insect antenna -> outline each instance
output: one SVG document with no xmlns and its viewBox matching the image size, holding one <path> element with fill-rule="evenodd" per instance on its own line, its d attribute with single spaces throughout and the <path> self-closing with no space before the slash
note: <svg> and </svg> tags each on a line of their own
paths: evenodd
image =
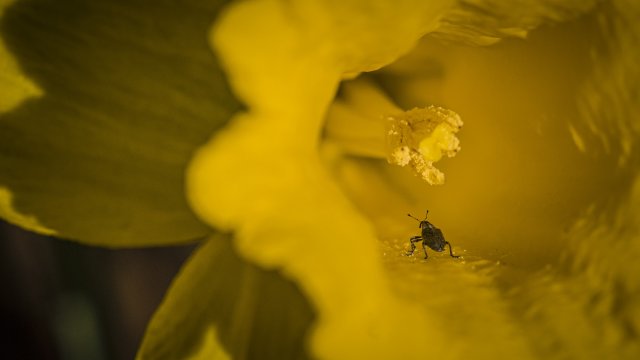
<svg viewBox="0 0 640 360">
<path fill-rule="evenodd" d="M 422 221 L 418 219 L 410 214 L 407 214 L 408 216 L 418 221 L 418 222 Z"/>
<path fill-rule="evenodd" d="M 410 217 L 414 219 L 419 222 L 419 228 L 421 228 L 423 223 L 424 222 L 420 220 L 410 214 L 406 214 Z"/>
<path fill-rule="evenodd" d="M 425 216 L 424 220 L 420 220 L 410 214 L 406 214 L 410 217 L 420 222 L 425 221 L 426 221 L 429 211 L 430 210 L 427 210 Z"/>
</svg>

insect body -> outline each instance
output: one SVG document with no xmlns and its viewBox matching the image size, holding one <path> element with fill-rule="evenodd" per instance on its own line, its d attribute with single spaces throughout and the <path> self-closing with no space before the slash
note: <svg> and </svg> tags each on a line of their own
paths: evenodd
<svg viewBox="0 0 640 360">
<path fill-rule="evenodd" d="M 427 212 L 424 220 L 420 220 L 414 217 L 409 213 L 408 216 L 418 221 L 421 229 L 421 236 L 415 236 L 410 238 L 411 250 L 407 253 L 407 257 L 413 254 L 416 248 L 415 243 L 422 241 L 422 245 L 425 253 L 425 259 L 429 258 L 426 250 L 427 246 L 433 250 L 440 252 L 444 251 L 445 245 L 449 245 L 450 256 L 457 259 L 459 256 L 454 255 L 452 251 L 451 245 L 444 237 L 442 231 L 426 220 L 427 219 L 428 211 Z"/>
</svg>

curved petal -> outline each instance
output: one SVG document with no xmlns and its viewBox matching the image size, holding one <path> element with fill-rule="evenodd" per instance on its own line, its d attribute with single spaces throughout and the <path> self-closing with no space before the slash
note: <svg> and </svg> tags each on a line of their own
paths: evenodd
<svg viewBox="0 0 640 360">
<path fill-rule="evenodd" d="M 443 17 L 442 24 L 433 34 L 434 36 L 458 42 L 465 42 L 473 44 L 487 45 L 497 42 L 502 38 L 515 37 L 525 38 L 530 31 L 545 23 L 566 21 L 585 13 L 597 4 L 596 0 L 515 0 L 510 1 L 474 0 L 462 1 Z"/>
<path fill-rule="evenodd" d="M 265 359 L 297 359 L 306 358 L 305 335 L 314 316 L 312 310 L 295 285 L 274 271 L 267 271 L 242 261 L 232 248 L 230 239 L 216 237 L 208 240 L 197 250 L 175 279 L 163 302 L 150 323 L 138 355 L 138 359 L 166 360 L 189 358 L 210 359 L 227 356 L 234 359 L 256 358 Z"/>
<path fill-rule="evenodd" d="M 3 217 L 26 228 L 98 245 L 115 246 L 138 246 L 173 243 L 203 236 L 211 231 L 193 215 L 184 198 L 183 181 L 184 168 L 194 149 L 201 144 L 240 107 L 229 91 L 224 77 L 206 40 L 206 33 L 222 1 L 162 2 L 144 1 L 50 1 L 21 0 L 5 10 L 2 20 L 2 38 L 24 72 L 43 92 L 42 97 L 24 102 L 0 116 L 0 185 L 6 196 L 1 196 Z M 3 77 L 0 87 L 4 92 L 13 85 Z"/>
</svg>

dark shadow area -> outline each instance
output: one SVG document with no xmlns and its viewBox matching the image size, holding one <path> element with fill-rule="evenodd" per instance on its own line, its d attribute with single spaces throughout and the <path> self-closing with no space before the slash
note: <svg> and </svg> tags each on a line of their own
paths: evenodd
<svg viewBox="0 0 640 360">
<path fill-rule="evenodd" d="M 0 358 L 7 359 L 132 359 L 136 352 L 148 321 L 160 302 L 171 280 L 181 265 L 192 251 L 194 246 L 127 250 L 111 250 L 87 246 L 40 236 L 0 222 L 1 269 L 0 274 L 4 289 L 0 302 L 1 334 Z"/>
<path fill-rule="evenodd" d="M 239 258 L 228 240 L 206 242 L 194 252 L 195 246 L 116 250 L 85 246 L 28 232 L 0 221 L 0 278 L 4 285 L 4 296 L 0 297 L 0 359 L 62 359 L 69 360 L 134 359 L 149 323 L 158 308 L 177 273 L 193 270 L 193 263 L 185 263 L 191 255 L 200 259 L 198 270 L 191 273 L 190 282 L 193 286 L 189 291 L 172 294 L 168 301 L 177 304 L 150 326 L 162 329 L 144 347 L 145 359 L 178 359 L 195 352 L 210 325 L 217 329 L 220 342 L 234 359 L 309 359 L 306 346 L 310 324 L 315 320 L 315 313 L 296 285 L 275 271 L 266 271 Z"/>
</svg>

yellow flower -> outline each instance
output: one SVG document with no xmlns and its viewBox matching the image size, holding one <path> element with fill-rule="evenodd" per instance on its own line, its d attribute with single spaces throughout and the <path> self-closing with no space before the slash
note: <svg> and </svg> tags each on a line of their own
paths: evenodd
<svg viewBox="0 0 640 360">
<path fill-rule="evenodd" d="M 151 323 L 138 357 L 143 358 L 295 358 L 307 356 L 330 359 L 493 358 L 637 358 L 640 308 L 637 268 L 640 183 L 637 178 L 638 55 L 640 30 L 634 21 L 640 9 L 630 1 L 509 2 L 257 0 L 207 5 L 140 7 L 118 4 L 63 6 L 58 20 L 51 16 L 35 30 L 17 20 L 32 19 L 59 7 L 25 1 L 6 9 L 3 18 L 4 57 L 14 53 L 1 89 L 20 84 L 2 109 L 0 197 L 2 216 L 29 229 L 105 246 L 141 246 L 176 243 L 209 235 L 175 281 Z M 461 260 L 430 251 L 429 260 L 403 256 L 417 230 L 407 211 L 419 217 L 428 209 L 430 222 L 441 228 Z M 56 29 L 68 26 L 64 37 L 41 29 Z M 36 66 L 48 49 L 49 66 Z M 413 172 L 388 163 L 411 166 Z M 111 29 L 109 17 L 120 18 Z"/>
</svg>

